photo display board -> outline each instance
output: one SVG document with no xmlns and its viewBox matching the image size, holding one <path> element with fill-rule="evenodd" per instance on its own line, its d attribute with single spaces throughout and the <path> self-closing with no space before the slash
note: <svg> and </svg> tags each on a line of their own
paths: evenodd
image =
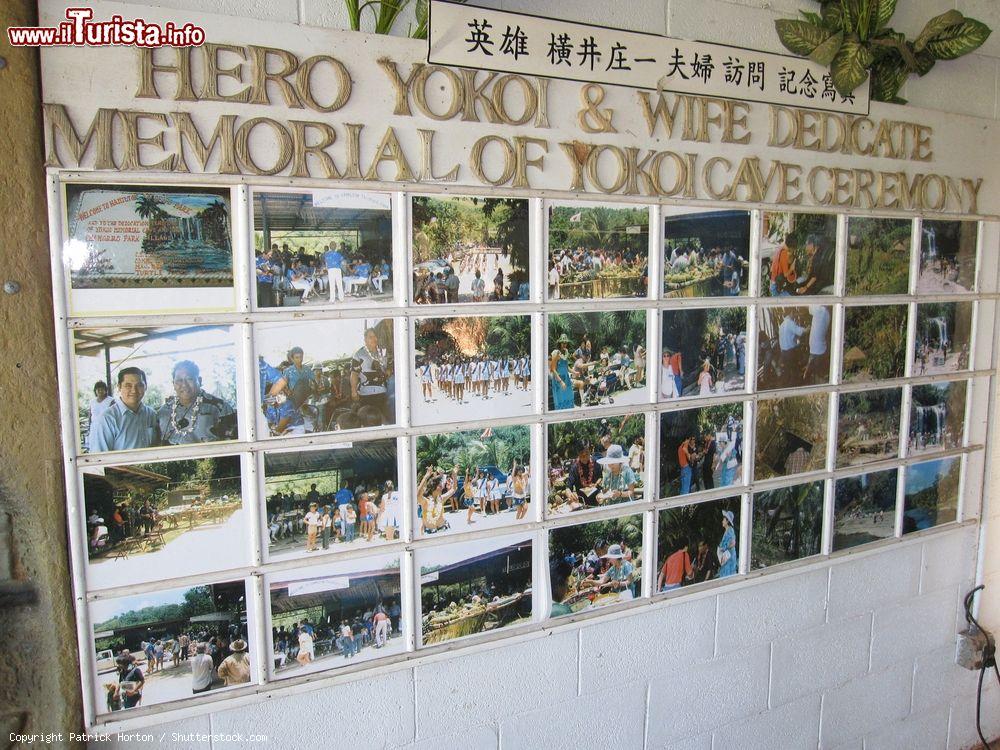
<svg viewBox="0 0 1000 750">
<path fill-rule="evenodd" d="M 712 172 L 707 195 L 613 189 L 611 152 L 520 181 L 516 175 L 535 155 L 492 141 L 451 177 L 440 153 L 417 169 L 400 156 L 401 142 L 385 137 L 369 174 L 335 156 L 323 181 L 310 171 L 324 160 L 315 150 L 299 165 L 238 176 L 208 158 L 200 170 L 140 169 L 141 158 L 112 173 L 86 146 L 67 164 L 65 121 L 50 107 L 52 252 L 68 496 L 90 726 L 302 683 L 313 673 L 346 674 L 642 605 L 712 585 L 738 585 L 752 571 L 812 561 L 979 516 L 998 273 L 994 191 L 950 192 L 942 207 L 827 204 L 740 189 L 723 198 Z M 178 82 L 159 56 L 121 49 L 93 54 L 93 69 L 119 59 L 149 106 Z M 373 82 L 379 54 L 395 54 L 397 68 L 423 76 L 420 45 L 376 39 L 358 71 Z M 406 97 L 413 125 L 455 133 L 463 155 L 469 127 Z M 65 101 L 64 54 L 44 53 L 47 102 Z M 555 95 L 581 84 L 551 80 L 547 116 L 559 133 L 571 129 Z M 215 100 L 183 104 L 196 114 L 249 106 L 227 87 Z M 337 117 L 393 110 L 391 88 Z M 966 167 L 964 145 L 942 146 L 943 169 Z M 108 142 L 116 160 L 134 146 L 118 124 Z M 258 167 L 273 157 L 268 144 L 246 137 Z M 727 143 L 725 160 L 756 158 L 742 143 Z M 259 43 L 266 29 L 248 21 L 247 44 Z M 278 41 L 291 47 L 294 28 L 276 24 Z M 358 35 L 322 32 L 353 50 Z M 222 20 L 205 16 L 205 26 L 226 40 Z M 337 80 L 337 65 L 323 60 L 325 86 Z M 564 150 L 552 141 L 550 163 Z"/>
</svg>

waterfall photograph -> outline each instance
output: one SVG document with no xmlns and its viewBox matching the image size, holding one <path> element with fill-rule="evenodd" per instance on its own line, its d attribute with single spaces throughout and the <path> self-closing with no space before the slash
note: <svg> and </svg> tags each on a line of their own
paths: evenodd
<svg viewBox="0 0 1000 750">
<path fill-rule="evenodd" d="M 973 305 L 969 302 L 918 303 L 913 375 L 926 375 L 967 370 L 970 364 L 970 353 L 969 346 L 972 324 Z"/>
<path fill-rule="evenodd" d="M 975 291 L 978 224 L 974 221 L 924 220 L 922 224 L 917 288 L 917 294 L 950 294 Z"/>
<path fill-rule="evenodd" d="M 965 420 L 967 381 L 954 381 L 913 386 L 911 401 L 909 435 L 909 450 L 911 454 L 954 449 L 962 446 Z"/>
</svg>

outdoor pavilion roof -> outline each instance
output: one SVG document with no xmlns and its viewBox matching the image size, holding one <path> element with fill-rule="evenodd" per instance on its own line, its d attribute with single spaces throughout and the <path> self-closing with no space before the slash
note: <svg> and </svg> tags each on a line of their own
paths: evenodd
<svg viewBox="0 0 1000 750">
<path fill-rule="evenodd" d="M 196 325 L 190 326 L 172 327 L 168 329 L 160 329 L 136 327 L 115 327 L 95 329 L 82 329 L 74 332 L 74 353 L 79 356 L 99 356 L 107 350 L 122 347 L 135 347 L 147 341 L 158 339 L 175 339 L 180 336 L 201 331 L 227 328 L 223 325 Z"/>
<path fill-rule="evenodd" d="M 443 566 L 433 571 L 427 572 L 437 572 L 437 580 L 431 584 L 446 584 L 480 577 L 496 571 L 494 559 L 499 557 L 509 555 L 526 548 L 530 552 L 530 541 L 486 552 L 480 555 Z"/>
<path fill-rule="evenodd" d="M 349 586 L 293 596 L 288 595 L 288 582 L 271 585 L 271 611 L 275 614 L 304 609 L 329 606 L 331 600 L 338 603 L 344 608 L 363 606 L 399 593 L 400 589 L 398 570 L 379 569 L 342 576 L 349 579 Z M 333 575 L 296 580 L 296 584 L 312 581 L 321 581 L 325 578 L 339 578 L 340 576 Z"/>
<path fill-rule="evenodd" d="M 104 468 L 104 479 L 114 486 L 138 487 L 144 489 L 153 489 L 161 487 L 170 482 L 171 477 L 134 466 L 110 466 Z"/>
<path fill-rule="evenodd" d="M 255 196 L 254 204 L 259 203 L 263 210 L 263 215 L 255 209 L 255 222 L 257 229 L 262 229 L 262 219 L 266 221 L 267 229 L 271 231 L 300 231 L 298 232 L 349 230 L 356 229 L 377 219 L 381 215 L 369 209 L 353 208 L 313 207 L 310 193 L 286 193 L 282 192 L 264 193 L 257 192 Z"/>
<path fill-rule="evenodd" d="M 355 474 L 364 475 L 375 472 L 381 467 L 394 465 L 396 461 L 395 440 L 354 442 L 349 450 L 330 450 L 300 451 L 284 453 L 272 453 L 267 456 L 268 474 L 274 476 L 293 474 L 302 474 L 340 469 L 353 469 Z"/>
</svg>

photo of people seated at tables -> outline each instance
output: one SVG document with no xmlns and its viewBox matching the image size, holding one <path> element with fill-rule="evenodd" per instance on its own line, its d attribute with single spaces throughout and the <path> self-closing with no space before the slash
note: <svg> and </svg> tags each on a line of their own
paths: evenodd
<svg viewBox="0 0 1000 750">
<path fill-rule="evenodd" d="M 416 563 L 419 567 L 421 612 L 420 642 L 422 646 L 428 646 L 467 636 L 530 623 L 532 614 L 532 545 L 530 537 L 507 536 L 433 547 L 422 547 L 416 553 Z"/>
<path fill-rule="evenodd" d="M 393 438 L 329 446 L 321 450 L 271 452 L 264 455 L 265 477 L 264 487 L 268 551 L 270 559 L 282 559 L 364 546 L 399 539 L 402 509 L 397 472 L 397 444 Z"/>
<path fill-rule="evenodd" d="M 546 282 L 548 300 L 648 296 L 649 222 L 648 209 L 586 203 L 555 204 L 548 208 L 548 260 Z"/>
<path fill-rule="evenodd" d="M 660 512 L 658 520 L 657 555 L 657 576 L 654 593 L 662 593 L 739 574 L 739 537 L 740 499 L 737 497 L 668 509 Z"/>
<path fill-rule="evenodd" d="M 635 599 L 641 595 L 642 515 L 634 515 L 583 524 L 557 528 L 550 531 L 549 542 L 550 557 L 551 617 L 563 616 Z"/>
<path fill-rule="evenodd" d="M 910 454 L 957 448 L 962 445 L 965 423 L 967 392 L 967 380 L 917 385 L 912 387 L 909 429 L 909 450 Z"/>
<path fill-rule="evenodd" d="M 752 505 L 752 529 L 750 569 L 758 569 L 819 554 L 821 542 L 824 489 L 824 481 L 778 488 L 755 494 Z"/>
<path fill-rule="evenodd" d="M 261 434 L 277 437 L 376 427 L 395 423 L 394 331 L 392 319 L 345 319 L 286 323 L 266 323 L 256 325 L 256 345 L 258 354 L 260 410 L 258 421 Z"/>
<path fill-rule="evenodd" d="M 920 251 L 916 292 L 920 294 L 952 294 L 975 291 L 975 287 L 978 229 L 978 223 L 971 221 L 952 221 L 924 219 L 921 228 Z"/>
<path fill-rule="evenodd" d="M 417 535 L 426 535 L 493 528 L 531 519 L 531 500 L 530 430 L 527 426 L 511 426 L 424 435 L 416 439 L 416 467 Z"/>
<path fill-rule="evenodd" d="M 761 296 L 772 297 L 834 294 L 835 260 L 837 221 L 836 215 L 786 212 L 763 212 L 760 244 Z"/>
<path fill-rule="evenodd" d="M 400 592 L 400 562 L 397 554 L 361 558 L 309 568 L 301 573 L 274 573 L 268 584 L 270 595 L 272 668 L 276 676 L 291 676 L 351 665 L 355 663 L 402 653 L 405 649 Z"/>
<path fill-rule="evenodd" d="M 548 361 L 548 410 L 557 410 L 617 404 L 635 404 L 648 402 L 646 374 L 646 312 L 642 310 L 627 311 L 555 314 L 548 317 L 548 339 L 550 350 Z"/>
<path fill-rule="evenodd" d="M 556 515 L 644 499 L 645 447 L 645 416 L 640 413 L 621 417 L 549 424 L 548 429 L 548 516 Z"/>
<path fill-rule="evenodd" d="M 769 390 L 829 383 L 830 373 L 831 306 L 811 305 L 807 307 L 763 307 L 759 313 L 757 390 Z"/>
<path fill-rule="evenodd" d="M 95 588 L 119 585 L 122 580 L 137 582 L 163 578 L 166 570 L 172 578 L 222 567 L 237 567 L 248 562 L 248 552 L 243 541 L 248 533 L 246 514 L 242 506 L 241 463 L 238 455 L 164 462 L 82 468 L 88 543 L 88 583 Z"/>
<path fill-rule="evenodd" d="M 660 497 L 669 497 L 711 490 L 743 483 L 744 403 L 732 403 L 694 409 L 667 412 L 660 415 Z"/>
<path fill-rule="evenodd" d="M 707 397 L 740 391 L 745 388 L 747 336 L 746 328 L 747 318 L 746 309 L 741 307 L 712 309 L 667 310 L 663 312 L 661 353 L 658 388 L 658 399 L 662 401 L 683 398 Z"/>
<path fill-rule="evenodd" d="M 390 194 L 343 190 L 315 190 L 303 192 L 253 192 L 256 293 L 257 306 L 262 308 L 279 307 L 357 306 L 391 302 L 393 292 L 392 263 L 392 214 Z"/>
<path fill-rule="evenodd" d="M 747 294 L 749 275 L 750 211 L 731 210 L 670 214 L 672 209 L 665 206 L 664 241 L 663 291 L 666 298 L 739 296 Z"/>
<path fill-rule="evenodd" d="M 528 301 L 530 297 L 528 264 L 529 240 L 528 200 L 518 198 L 456 197 L 413 196 L 412 201 L 412 244 L 413 302 L 417 304 L 442 304 Z"/>
<path fill-rule="evenodd" d="M 73 334 L 81 447 L 85 452 L 93 453 L 231 440 L 237 438 L 237 370 L 232 329 L 223 325 L 199 325 L 174 328 L 106 328 L 79 330 Z"/>
<path fill-rule="evenodd" d="M 99 715 L 176 701 L 212 691 L 249 684 L 254 681 L 248 634 L 253 629 L 247 618 L 245 582 L 236 581 L 165 590 L 89 602 L 88 607 L 94 633 L 94 652 L 96 659 L 93 687 Z"/>
<path fill-rule="evenodd" d="M 897 499 L 898 470 L 894 469 L 842 478 L 835 481 L 833 551 L 840 550 L 894 536 Z"/>
<path fill-rule="evenodd" d="M 529 316 L 466 316 L 464 317 L 415 319 L 412 403 L 413 423 L 420 424 L 527 415 L 533 411 L 533 394 L 531 386 L 531 328 Z"/>
<path fill-rule="evenodd" d="M 917 315 L 914 362 L 911 375 L 916 376 L 962 371 L 970 368 L 970 355 L 969 344 L 972 326 L 973 304 L 965 301 L 917 304 Z"/>
</svg>

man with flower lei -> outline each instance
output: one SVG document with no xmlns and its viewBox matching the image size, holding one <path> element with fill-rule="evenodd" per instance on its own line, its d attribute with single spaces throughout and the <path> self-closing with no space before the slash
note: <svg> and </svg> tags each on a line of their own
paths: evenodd
<svg viewBox="0 0 1000 750">
<path fill-rule="evenodd" d="M 176 445 L 234 439 L 236 435 L 236 419 L 234 409 L 223 400 L 203 391 L 199 367 L 193 361 L 183 360 L 174 365 L 172 378 L 175 395 L 167 398 L 157 413 L 163 444 Z"/>
</svg>

